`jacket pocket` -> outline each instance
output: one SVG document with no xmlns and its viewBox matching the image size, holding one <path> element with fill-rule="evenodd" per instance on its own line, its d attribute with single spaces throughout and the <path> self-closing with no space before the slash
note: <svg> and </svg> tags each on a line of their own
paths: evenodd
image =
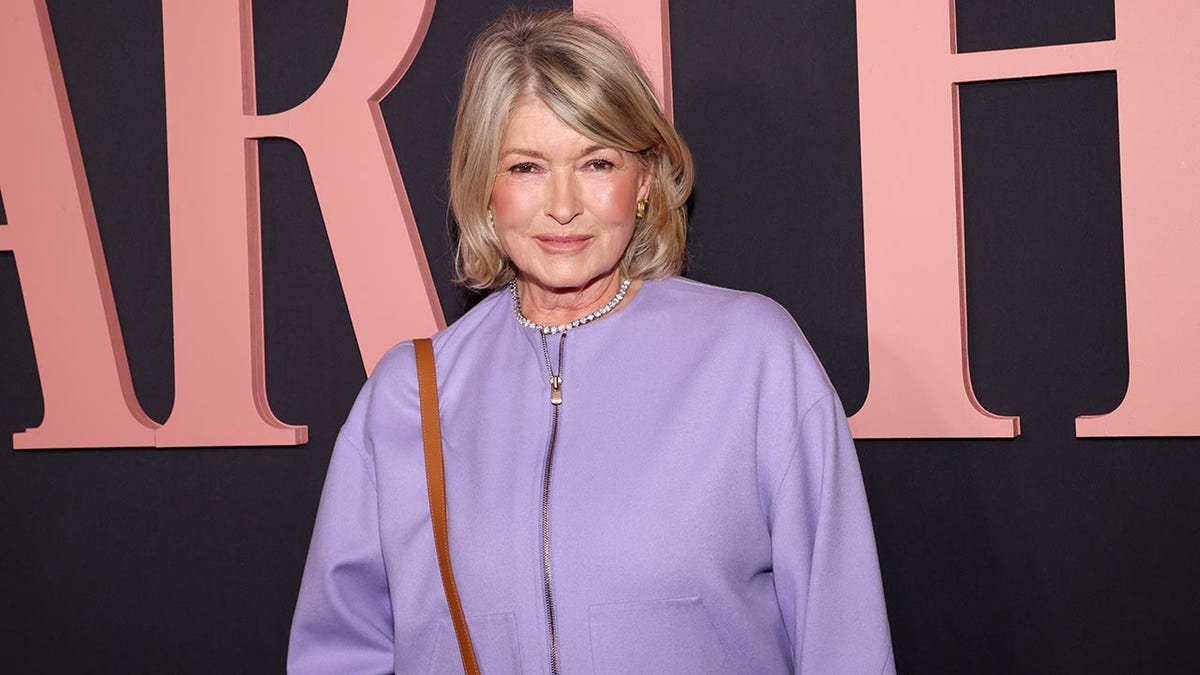
<svg viewBox="0 0 1200 675">
<path fill-rule="evenodd" d="M 502 675 L 512 673 L 521 673 L 521 663 L 515 617 L 512 612 L 467 617 L 468 629 L 481 671 L 493 675 Z M 432 674 L 463 673 L 463 665 L 453 624 L 448 620 L 441 623 L 428 672 Z"/>
<path fill-rule="evenodd" d="M 671 599 L 594 605 L 589 607 L 589 623 L 593 668 L 597 674 L 674 673 L 721 673 L 730 672 L 725 652 L 701 599 L 695 596 Z"/>
</svg>

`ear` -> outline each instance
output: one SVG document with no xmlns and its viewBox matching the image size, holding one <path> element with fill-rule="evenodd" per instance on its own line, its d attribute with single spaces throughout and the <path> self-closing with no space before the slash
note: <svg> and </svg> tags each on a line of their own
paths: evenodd
<svg viewBox="0 0 1200 675">
<path fill-rule="evenodd" d="M 639 200 L 648 199 L 650 193 L 654 175 L 657 167 L 657 158 L 652 156 L 640 162 L 641 167 L 639 177 L 637 194 Z"/>
</svg>

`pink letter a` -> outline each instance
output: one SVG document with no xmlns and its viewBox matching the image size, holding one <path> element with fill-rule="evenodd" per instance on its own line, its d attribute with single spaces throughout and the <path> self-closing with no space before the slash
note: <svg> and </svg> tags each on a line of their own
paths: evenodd
<svg viewBox="0 0 1200 675">
<path fill-rule="evenodd" d="M 0 109 L 0 184 L 3 188 L 8 225 L 0 226 L 0 250 L 12 250 L 16 259 L 41 383 L 45 414 L 39 427 L 13 435 L 15 449 L 152 446 L 156 424 L 144 414 L 134 394 L 98 231 L 48 15 L 42 0 L 6 1 L 0 23 L 0 90 L 5 94 Z"/>
</svg>

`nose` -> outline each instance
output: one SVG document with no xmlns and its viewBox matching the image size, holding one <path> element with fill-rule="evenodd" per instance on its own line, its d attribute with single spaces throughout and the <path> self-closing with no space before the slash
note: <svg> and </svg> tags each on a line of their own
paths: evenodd
<svg viewBox="0 0 1200 675">
<path fill-rule="evenodd" d="M 547 206 L 547 215 L 563 225 L 569 224 L 580 212 L 576 181 L 572 171 L 567 170 L 554 171 L 550 185 Z"/>
</svg>

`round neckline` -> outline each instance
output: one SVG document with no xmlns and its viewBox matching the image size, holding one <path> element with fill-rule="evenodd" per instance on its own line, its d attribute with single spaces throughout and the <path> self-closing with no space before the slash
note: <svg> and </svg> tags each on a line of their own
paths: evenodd
<svg viewBox="0 0 1200 675">
<path fill-rule="evenodd" d="M 531 319 L 523 312 L 523 300 L 517 280 L 509 281 L 508 288 L 511 297 L 514 317 L 521 326 L 539 331 L 543 335 L 551 335 L 570 331 L 603 319 L 621 310 L 625 305 L 625 300 L 631 296 L 629 292 L 632 287 L 634 296 L 641 287 L 640 280 L 626 278 L 621 281 L 615 294 L 602 306 L 566 322 L 557 324 L 544 324 Z"/>
<path fill-rule="evenodd" d="M 626 315 L 632 308 L 641 304 L 639 299 L 647 287 L 663 280 L 647 279 L 635 279 L 630 287 L 637 286 L 636 290 L 629 292 L 625 298 L 611 311 L 606 314 L 586 323 L 567 330 L 554 333 L 552 335 L 574 334 L 585 328 L 610 325 L 619 317 Z M 523 333 L 527 333 L 535 339 L 539 339 L 543 332 L 538 328 L 523 325 L 511 315 L 511 301 L 508 305 L 510 323 Z M 504 293 L 508 294 L 507 287 L 503 287 Z M 510 294 L 506 299 L 511 300 Z"/>
</svg>

